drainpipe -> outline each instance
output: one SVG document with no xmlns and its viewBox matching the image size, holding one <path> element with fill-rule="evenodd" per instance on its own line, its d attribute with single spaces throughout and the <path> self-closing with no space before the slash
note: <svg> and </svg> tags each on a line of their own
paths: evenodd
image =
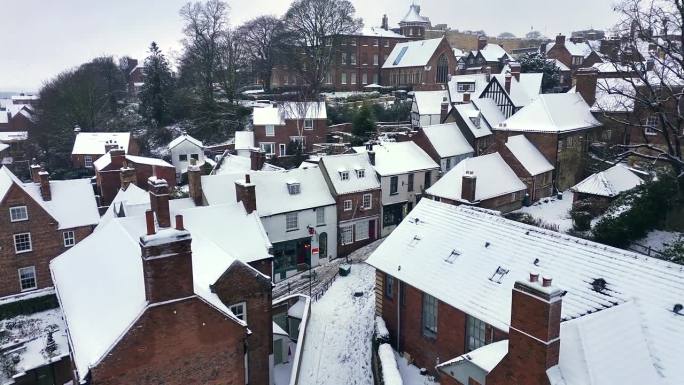
<svg viewBox="0 0 684 385">
<path fill-rule="evenodd" d="M 396 345 L 397 347 L 397 351 L 400 352 L 400 345 L 401 323 L 401 300 L 402 300 L 401 296 L 403 281 L 397 280 L 399 284 L 397 286 L 397 338 Z"/>
</svg>

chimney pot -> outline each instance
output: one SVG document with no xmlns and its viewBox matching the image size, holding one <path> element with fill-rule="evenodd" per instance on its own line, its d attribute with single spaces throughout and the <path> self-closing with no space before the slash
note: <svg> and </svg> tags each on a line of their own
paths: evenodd
<svg viewBox="0 0 684 385">
<path fill-rule="evenodd" d="M 565 36 L 562 34 L 558 34 L 555 39 L 557 47 L 558 46 L 565 46 Z"/>
<path fill-rule="evenodd" d="M 189 196 L 193 199 L 194 203 L 198 206 L 202 205 L 203 201 L 203 196 L 201 178 L 201 172 L 200 168 L 196 164 L 196 162 L 193 158 L 187 170 L 188 176 Z"/>
<path fill-rule="evenodd" d="M 176 225 L 175 229 L 181 231 L 185 230 L 184 226 L 183 215 L 179 215 L 181 214 L 175 216 Z"/>
<path fill-rule="evenodd" d="M 245 176 L 245 182 L 248 184 L 252 183 L 251 182 L 250 176 L 251 175 L 247 174 Z"/>
<path fill-rule="evenodd" d="M 535 283 L 533 282 L 538 282 L 539 278 L 539 273 L 532 273 L 531 271 L 530 276 L 530 282 Z"/>
<path fill-rule="evenodd" d="M 147 235 L 155 235 L 155 231 L 154 214 L 152 210 L 147 210 L 145 214 L 146 219 Z"/>
<path fill-rule="evenodd" d="M 148 184 L 151 208 L 156 215 L 158 224 L 160 228 L 169 228 L 171 227 L 169 203 L 169 192 L 168 183 L 163 179 L 159 179 L 153 176 L 148 179 Z"/>
<path fill-rule="evenodd" d="M 463 94 L 463 102 L 465 103 L 469 103 L 471 101 L 471 97 L 470 93 L 467 93 L 467 92 Z"/>
<path fill-rule="evenodd" d="M 552 278 L 545 276 L 543 277 L 542 278 L 542 286 L 545 287 L 550 287 L 552 284 Z"/>
<path fill-rule="evenodd" d="M 476 198 L 476 192 L 477 178 L 473 171 L 466 171 L 466 174 L 462 176 L 461 194 L 461 198 L 466 201 L 471 202 L 475 202 Z"/>
<path fill-rule="evenodd" d="M 510 94 L 511 90 L 512 76 L 510 72 L 507 72 L 505 76 L 505 89 L 508 94 Z"/>
</svg>

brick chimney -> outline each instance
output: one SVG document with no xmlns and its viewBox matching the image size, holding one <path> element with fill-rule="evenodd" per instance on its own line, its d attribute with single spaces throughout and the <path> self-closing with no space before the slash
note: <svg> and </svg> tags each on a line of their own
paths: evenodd
<svg viewBox="0 0 684 385">
<path fill-rule="evenodd" d="M 32 182 L 36 183 L 40 183 L 40 179 L 39 172 L 41 171 L 41 167 L 39 164 L 35 163 L 35 159 L 33 159 L 33 163 L 30 166 L 30 173 Z"/>
<path fill-rule="evenodd" d="M 157 178 L 156 176 L 148 177 L 148 187 L 150 199 L 150 205 L 152 210 L 156 215 L 157 223 L 160 228 L 167 228 L 171 227 L 169 204 L 169 188 L 166 180 Z"/>
<path fill-rule="evenodd" d="M 140 242 L 146 298 L 149 303 L 158 303 L 178 299 L 186 298 L 194 295 L 192 260 L 191 234 L 182 227 L 182 215 L 176 218 L 177 228 L 168 228 L 156 230 L 154 220 L 154 215 L 152 211 L 147 211 L 146 218 L 148 234 L 140 237 Z"/>
<path fill-rule="evenodd" d="M 487 37 L 483 35 L 482 35 L 478 37 L 478 51 L 483 50 L 488 43 Z"/>
<path fill-rule="evenodd" d="M 555 46 L 562 47 L 566 46 L 565 45 L 565 35 L 561 34 L 558 34 L 555 39 Z"/>
<path fill-rule="evenodd" d="M 508 94 L 510 94 L 511 90 L 512 76 L 510 72 L 506 72 L 505 77 L 505 89 Z"/>
<path fill-rule="evenodd" d="M 250 175 L 248 173 L 243 180 L 235 181 L 236 194 L 236 198 L 237 202 L 242 202 L 248 214 L 250 214 L 256 210 L 256 196 L 255 185 L 251 183 Z"/>
<path fill-rule="evenodd" d="M 109 152 L 114 149 L 118 149 L 119 147 L 117 141 L 113 140 L 109 140 L 107 141 L 106 141 L 104 146 L 105 148 L 105 153 Z"/>
<path fill-rule="evenodd" d="M 441 104 L 440 115 L 440 123 L 443 123 L 446 119 L 448 115 L 449 111 L 449 103 L 447 98 L 445 97 L 442 102 Z"/>
<path fill-rule="evenodd" d="M 49 177 L 49 173 L 42 168 L 41 167 L 41 171 L 38 172 L 39 178 L 41 196 L 44 201 L 51 201 L 51 191 Z"/>
<path fill-rule="evenodd" d="M 471 97 L 470 93 L 467 93 L 467 92 L 463 94 L 463 103 L 470 103 L 471 99 Z"/>
<path fill-rule="evenodd" d="M 475 174 L 471 171 L 466 171 L 466 174 L 462 176 L 461 198 L 469 202 L 476 202 L 476 192 L 477 178 Z"/>
<path fill-rule="evenodd" d="M 518 81 L 520 81 L 521 67 L 520 63 L 518 62 L 509 62 L 509 65 L 512 76 Z"/>
<path fill-rule="evenodd" d="M 122 148 L 116 147 L 118 148 L 111 149 L 109 152 L 111 159 L 111 166 L 115 169 L 119 169 L 123 167 L 124 167 L 125 161 L 125 152 Z"/>
<path fill-rule="evenodd" d="M 120 179 L 121 189 L 125 190 L 132 184 L 137 184 L 137 177 L 136 170 L 125 162 L 124 161 L 124 166 L 120 170 Z"/>
<path fill-rule="evenodd" d="M 487 66 L 486 65 L 484 72 L 485 70 L 485 78 L 487 83 L 489 83 L 491 80 L 491 67 Z"/>
<path fill-rule="evenodd" d="M 382 25 L 381 23 L 382 29 L 383 29 L 387 31 L 389 29 L 388 24 L 388 18 L 386 14 L 384 14 L 382 20 Z"/>
<path fill-rule="evenodd" d="M 189 195 L 196 205 L 199 206 L 203 205 L 203 195 L 201 177 L 201 172 L 200 167 L 196 165 L 196 162 L 193 158 L 191 161 L 191 165 L 189 165 L 187 171 L 188 175 Z"/>
<path fill-rule="evenodd" d="M 598 74 L 598 69 L 592 67 L 588 68 L 581 68 L 577 70 L 576 75 L 576 92 L 579 93 L 590 107 L 593 106 L 596 100 L 596 93 Z"/>
<path fill-rule="evenodd" d="M 250 149 L 250 169 L 253 171 L 261 171 L 265 163 L 266 157 L 265 152 L 260 149 Z"/>
<path fill-rule="evenodd" d="M 531 272 L 529 280 L 516 282 L 512 291 L 511 324 L 509 330 L 509 341 L 508 354 L 500 365 L 503 373 L 497 373 L 508 379 L 508 382 L 520 385 L 535 385 L 548 383 L 546 370 L 558 364 L 560 343 L 560 329 L 562 298 L 565 292 L 554 286 L 550 277 L 543 277 L 540 283 L 538 274 Z"/>
</svg>

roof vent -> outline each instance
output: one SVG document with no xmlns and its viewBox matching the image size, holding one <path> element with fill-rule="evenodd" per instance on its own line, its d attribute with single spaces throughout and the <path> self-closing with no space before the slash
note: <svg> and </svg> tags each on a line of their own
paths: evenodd
<svg viewBox="0 0 684 385">
<path fill-rule="evenodd" d="M 452 264 L 457 258 L 457 257 L 461 255 L 461 253 L 454 249 L 455 250 L 452 250 L 450 254 L 445 260 L 445 262 Z"/>
<path fill-rule="evenodd" d="M 484 246 L 486 247 L 484 248 L 488 248 L 491 244 L 490 242 L 486 241 Z"/>
<path fill-rule="evenodd" d="M 684 310 L 684 306 L 682 304 L 676 303 L 673 308 L 673 312 L 678 315 L 684 315 L 684 312 L 681 312 Z"/>
<path fill-rule="evenodd" d="M 418 236 L 416 234 L 410 242 L 409 241 L 409 246 L 413 247 L 414 246 L 422 239 Z"/>
<path fill-rule="evenodd" d="M 601 278 L 596 278 L 592 283 L 593 290 L 597 292 L 602 293 L 602 291 L 606 289 L 607 283 L 605 279 Z"/>
<path fill-rule="evenodd" d="M 539 266 L 540 260 L 539 258 L 535 258 L 535 261 L 534 259 L 533 263 L 535 266 Z"/>
<path fill-rule="evenodd" d="M 502 268 L 500 265 L 489 279 L 491 281 L 500 284 L 504 276 L 509 273 L 510 270 Z"/>
</svg>

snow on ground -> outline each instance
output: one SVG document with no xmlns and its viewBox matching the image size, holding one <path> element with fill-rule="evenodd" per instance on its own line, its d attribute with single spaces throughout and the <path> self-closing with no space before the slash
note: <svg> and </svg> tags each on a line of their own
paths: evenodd
<svg viewBox="0 0 684 385">
<path fill-rule="evenodd" d="M 662 251 L 666 249 L 683 236 L 684 234 L 677 232 L 672 232 L 657 230 L 653 230 L 644 238 L 636 241 L 634 243 L 648 249 L 649 248 L 656 251 Z"/>
<path fill-rule="evenodd" d="M 430 376 L 424 376 L 420 374 L 420 369 L 413 365 L 410 365 L 406 359 L 394 350 L 394 352 L 397 363 L 404 385 L 438 385 L 438 382 L 434 381 L 434 378 Z"/>
<path fill-rule="evenodd" d="M 274 379 L 275 385 L 288 385 L 289 383 L 292 369 L 294 353 L 296 349 L 296 343 L 290 341 L 289 348 L 289 359 L 287 363 L 279 364 L 274 366 Z"/>
<path fill-rule="evenodd" d="M 346 277 L 339 277 L 320 300 L 312 305 L 311 313 L 305 341 L 300 371 L 299 385 L 325 385 L 329 384 L 346 385 L 370 385 L 374 384 L 371 363 L 371 343 L 374 327 L 374 313 L 375 299 L 374 293 L 375 269 L 365 264 L 354 264 L 351 268 L 351 274 Z M 359 297 L 353 296 L 358 290 L 364 294 Z"/>
<path fill-rule="evenodd" d="M 572 229 L 572 220 L 570 216 L 570 211 L 572 207 L 573 193 L 568 190 L 563 193 L 563 199 L 559 200 L 555 195 L 551 197 L 541 199 L 540 201 L 528 207 L 524 207 L 516 212 L 520 212 L 529 214 L 533 217 L 546 223 L 557 225 L 560 232 L 566 232 Z"/>
</svg>

